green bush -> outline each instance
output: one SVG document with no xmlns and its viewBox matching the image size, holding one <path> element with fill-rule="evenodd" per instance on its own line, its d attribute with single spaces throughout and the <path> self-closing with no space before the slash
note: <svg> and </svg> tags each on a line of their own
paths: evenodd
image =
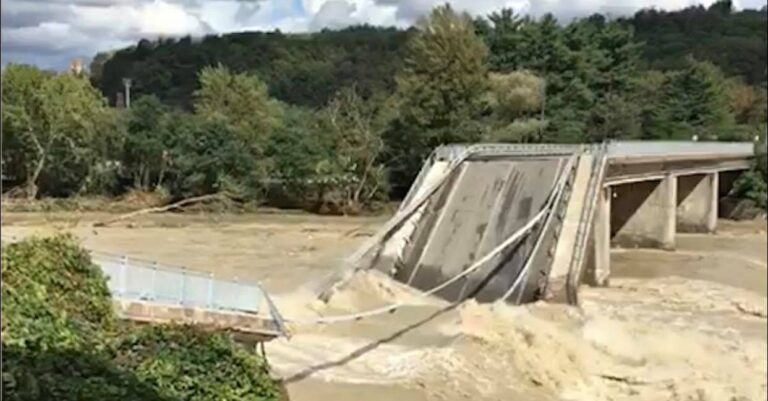
<svg viewBox="0 0 768 401">
<path fill-rule="evenodd" d="M 149 384 L 163 396 L 170 399 L 190 401 L 236 401 L 258 401 L 277 400 L 279 396 L 279 387 L 277 382 L 269 378 L 269 369 L 264 359 L 256 354 L 235 343 L 225 334 L 204 332 L 189 326 L 147 326 L 124 336 L 116 346 L 118 357 L 122 366 L 132 371 L 145 383 Z"/>
<path fill-rule="evenodd" d="M 34 238 L 4 247 L 2 253 L 2 303 L 3 307 L 2 338 L 3 344 L 40 349 L 89 347 L 103 341 L 103 335 L 114 326 L 115 318 L 106 281 L 99 268 L 91 263 L 88 253 L 78 247 L 72 237 L 65 235 L 48 238 Z"/>
<path fill-rule="evenodd" d="M 270 377 L 266 363 L 260 356 L 241 347 L 227 335 L 207 332 L 191 327 L 181 327 L 166 325 L 137 328 L 127 323 L 118 324 L 104 276 L 70 235 L 62 235 L 49 238 L 35 238 L 2 247 L 2 296 L 3 308 L 2 331 L 2 394 L 8 399 L 18 401 L 36 400 L 133 401 L 167 400 L 171 401 L 246 400 L 272 401 L 280 399 L 278 383 Z"/>
<path fill-rule="evenodd" d="M 765 210 L 768 204 L 768 187 L 766 184 L 765 177 L 756 169 L 752 169 L 742 174 L 734 183 L 731 195 L 741 199 L 747 199 L 755 202 L 756 206 Z"/>
<path fill-rule="evenodd" d="M 116 321 L 105 280 L 99 268 L 92 264 L 86 251 L 79 248 L 71 236 L 57 236 L 51 238 L 31 239 L 4 246 L 2 250 L 2 297 L 3 309 L 2 332 L 2 390 L 4 397 L 13 400 L 87 400 L 100 401 L 110 399 L 133 400 L 155 400 L 152 390 L 133 379 L 130 373 L 121 371 L 111 360 L 109 349 L 109 334 L 114 331 Z"/>
</svg>

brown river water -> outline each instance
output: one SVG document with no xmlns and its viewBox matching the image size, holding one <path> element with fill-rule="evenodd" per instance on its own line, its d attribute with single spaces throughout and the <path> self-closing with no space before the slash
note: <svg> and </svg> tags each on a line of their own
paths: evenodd
<svg viewBox="0 0 768 401">
<path fill-rule="evenodd" d="M 351 313 L 398 301 L 409 304 L 392 313 L 358 321 L 331 325 L 293 325 L 294 337 L 267 343 L 267 355 L 277 374 L 284 378 L 293 401 L 533 400 L 722 401 L 766 400 L 767 353 L 766 294 L 766 222 L 721 222 L 718 235 L 678 234 L 676 252 L 616 248 L 612 253 L 613 272 L 609 288 L 582 287 L 580 308 L 540 303 L 523 306 L 467 303 L 451 309 L 438 300 L 422 300 L 412 291 L 373 274 L 361 274 L 326 304 L 316 301 L 307 288 L 326 275 L 384 222 L 386 217 L 364 218 L 321 217 L 298 214 L 213 215 L 155 215 L 111 227 L 94 229 L 89 224 L 106 216 L 95 214 L 4 213 L 3 235 L 21 236 L 66 231 L 76 233 L 89 248 L 147 258 L 243 280 L 261 281 L 275 296 L 278 305 L 287 317 L 300 318 Z"/>
</svg>

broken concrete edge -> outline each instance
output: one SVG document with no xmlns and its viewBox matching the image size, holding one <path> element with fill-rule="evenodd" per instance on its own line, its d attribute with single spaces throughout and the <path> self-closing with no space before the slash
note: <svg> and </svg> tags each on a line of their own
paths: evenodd
<svg viewBox="0 0 768 401">
<path fill-rule="evenodd" d="M 218 331 L 226 331 L 255 342 L 263 342 L 289 334 L 280 330 L 272 319 L 261 315 L 243 312 L 223 311 L 213 311 L 179 305 L 161 304 L 137 300 L 114 300 L 113 304 L 118 316 L 122 319 L 143 324 L 188 324 Z"/>
<path fill-rule="evenodd" d="M 571 191 L 565 205 L 565 213 L 558 238 L 555 254 L 550 267 L 547 289 L 545 291 L 546 300 L 552 302 L 560 302 L 575 303 L 573 293 L 573 276 L 577 274 L 573 269 L 580 269 L 579 262 L 579 247 L 586 247 L 587 241 L 580 241 L 581 237 L 589 238 L 580 232 L 585 229 L 585 219 L 591 220 L 592 216 L 584 211 L 590 202 L 590 186 L 594 185 L 594 157 L 581 155 L 575 169 L 571 174 Z"/>
<path fill-rule="evenodd" d="M 584 196 L 586 205 L 583 211 L 576 250 L 577 257 L 573 259 L 569 273 L 566 290 L 569 295 L 569 303 L 578 304 L 578 288 L 583 282 L 596 286 L 607 286 L 610 273 L 610 254 L 608 240 L 599 241 L 595 234 L 598 230 L 611 229 L 604 225 L 609 224 L 610 214 L 606 215 L 606 207 L 610 208 L 610 202 L 606 203 L 607 193 L 602 186 L 608 166 L 609 143 L 604 143 L 602 147 L 592 154 L 593 164 L 588 189 Z M 602 253 L 605 248 L 606 252 Z"/>
</svg>

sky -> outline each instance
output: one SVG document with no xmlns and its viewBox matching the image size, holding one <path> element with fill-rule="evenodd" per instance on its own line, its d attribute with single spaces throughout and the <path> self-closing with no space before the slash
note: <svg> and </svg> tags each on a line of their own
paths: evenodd
<svg viewBox="0 0 768 401">
<path fill-rule="evenodd" d="M 436 5 L 444 4 L 447 0 L 2 0 L 2 63 L 30 63 L 46 68 L 64 69 L 73 58 L 81 58 L 87 63 L 96 52 L 124 47 L 136 43 L 139 39 L 187 35 L 198 36 L 209 34 L 254 30 L 280 30 L 284 32 L 309 32 L 327 28 L 339 28 L 350 25 L 364 23 L 376 25 L 406 27 L 410 25 Z M 630 14 L 641 8 L 652 7 L 668 10 L 680 9 L 693 4 L 709 5 L 714 0 L 448 0 L 454 8 L 476 15 L 484 15 L 504 7 L 509 7 L 522 14 L 539 15 L 550 12 L 563 21 L 597 12 L 616 16 Z M 766 4 L 766 0 L 738 0 L 733 2 L 737 8 L 759 8 Z"/>
</svg>

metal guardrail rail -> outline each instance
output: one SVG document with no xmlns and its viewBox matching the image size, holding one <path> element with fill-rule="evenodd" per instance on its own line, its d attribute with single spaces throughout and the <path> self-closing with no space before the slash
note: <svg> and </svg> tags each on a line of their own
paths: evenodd
<svg viewBox="0 0 768 401">
<path fill-rule="evenodd" d="M 707 155 L 718 154 L 724 156 L 749 156 L 755 153 L 754 143 L 750 142 L 706 142 L 684 141 L 615 141 L 608 144 L 608 158 L 621 157 L 675 156 Z"/>
<path fill-rule="evenodd" d="M 607 149 L 608 158 L 619 157 L 678 156 L 720 154 L 724 156 L 747 156 L 755 154 L 755 144 L 751 142 L 680 141 L 644 141 L 623 140 L 608 142 Z M 444 145 L 435 149 L 430 158 L 440 160 L 454 160 L 467 151 L 479 154 L 528 155 L 551 154 L 562 154 L 586 151 L 599 151 L 602 145 L 598 144 L 530 144 L 479 143 L 477 144 L 458 144 Z"/>
<path fill-rule="evenodd" d="M 107 279 L 107 284 L 113 298 L 120 300 L 139 301 L 211 311 L 231 312 L 255 315 L 265 311 L 262 315 L 271 319 L 280 334 L 288 335 L 284 319 L 266 291 L 258 284 L 218 279 L 212 274 L 208 274 L 137 258 L 97 251 L 90 251 L 93 262 L 100 266 Z"/>
<path fill-rule="evenodd" d="M 216 279 L 213 274 L 206 274 L 137 258 L 97 251 L 90 251 L 93 262 L 100 266 L 108 280 L 107 284 L 114 297 L 125 300 L 149 301 L 204 309 L 251 313 L 258 313 L 262 307 L 266 293 L 259 285 L 226 280 Z"/>
</svg>

